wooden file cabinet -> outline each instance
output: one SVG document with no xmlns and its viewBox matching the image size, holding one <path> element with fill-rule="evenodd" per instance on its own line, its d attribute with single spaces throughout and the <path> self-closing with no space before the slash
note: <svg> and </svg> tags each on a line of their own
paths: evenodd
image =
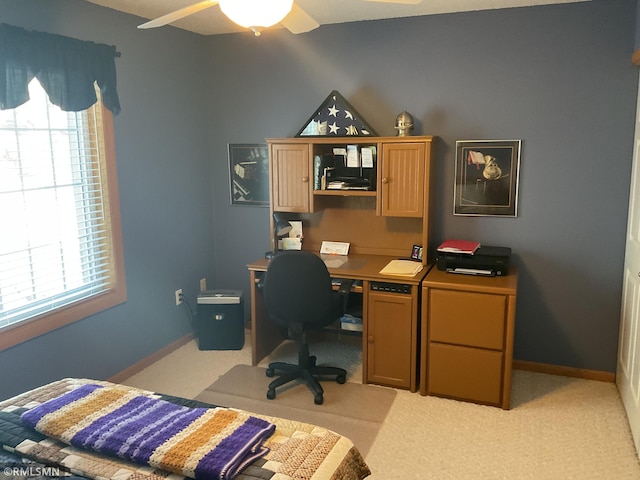
<svg viewBox="0 0 640 480">
<path fill-rule="evenodd" d="M 438 270 L 434 267 L 424 279 L 422 285 L 420 393 L 447 397 L 501 407 L 508 410 L 510 404 L 511 374 L 518 271 L 513 266 L 508 276 L 501 277 L 483 277 L 451 274 Z"/>
</svg>

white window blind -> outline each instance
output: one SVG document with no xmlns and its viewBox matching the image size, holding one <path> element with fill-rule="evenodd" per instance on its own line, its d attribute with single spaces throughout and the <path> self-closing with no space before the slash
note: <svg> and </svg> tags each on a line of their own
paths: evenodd
<svg viewBox="0 0 640 480">
<path fill-rule="evenodd" d="M 109 221 L 102 121 L 100 103 L 83 112 L 64 112 L 50 103 L 38 82 L 34 79 L 29 86 L 31 100 L 15 109 L 0 111 L 0 329 L 108 291 L 114 281 L 111 233 Z"/>
</svg>

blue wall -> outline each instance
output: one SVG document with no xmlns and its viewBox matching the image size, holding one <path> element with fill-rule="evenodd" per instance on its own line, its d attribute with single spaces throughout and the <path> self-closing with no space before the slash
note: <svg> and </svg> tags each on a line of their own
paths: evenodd
<svg viewBox="0 0 640 480">
<path fill-rule="evenodd" d="M 218 174 L 214 179 L 214 217 L 228 227 L 224 237 L 217 237 L 218 271 L 235 284 L 248 281 L 244 265 L 268 249 L 268 214 L 257 208 L 229 207 L 223 176 L 224 143 L 293 136 L 331 91 L 337 89 L 379 134 L 393 135 L 395 115 L 407 108 L 417 121 L 416 134 L 438 135 L 434 183 L 434 228 L 431 249 L 446 237 L 474 238 L 485 244 L 511 246 L 520 271 L 514 355 L 516 359 L 615 372 L 637 79 L 637 68 L 631 65 L 635 30 L 636 0 L 616 0 L 466 13 L 325 26 L 305 35 L 293 36 L 285 31 L 265 32 L 259 39 L 248 34 L 211 37 L 209 44 L 211 86 L 226 94 L 212 96 L 210 142 Z M 520 183 L 519 214 L 517 218 L 460 217 L 452 215 L 455 141 L 475 139 L 521 139 L 523 143 Z M 238 121 L 219 123 L 220 112 Z M 250 235 L 253 227 L 261 236 Z"/>
<path fill-rule="evenodd" d="M 640 1 L 637 1 L 636 18 L 636 24 L 635 37 L 634 46 L 635 46 L 634 50 L 636 50 L 640 48 Z"/>
<path fill-rule="evenodd" d="M 149 31 L 135 30 L 141 19 L 76 0 L 0 0 L 0 22 L 116 45 L 123 55 L 117 60 L 119 92 L 123 110 L 115 122 L 129 300 L 126 304 L 0 353 L 0 398 L 65 375 L 107 378 L 190 331 L 184 310 L 173 306 L 173 291 L 180 287 L 194 300 L 199 278 L 207 276 L 211 287 L 249 289 L 246 265 L 269 249 L 268 208 L 229 205 L 227 143 L 263 142 L 265 137 L 293 136 L 331 90 L 337 89 L 380 134 L 393 135 L 395 115 L 406 108 L 417 119 L 415 133 L 439 136 L 434 174 L 434 228 L 431 249 L 444 238 L 463 237 L 511 247 L 521 271 L 514 358 L 589 369 L 615 371 L 637 78 L 630 61 L 635 42 L 636 0 L 615 0 L 323 26 L 307 34 L 294 36 L 285 31 L 269 31 L 257 38 L 248 33 L 203 37 L 170 27 Z M 458 217 L 452 215 L 455 141 L 472 139 L 519 139 L 523 140 L 518 218 Z"/>
</svg>

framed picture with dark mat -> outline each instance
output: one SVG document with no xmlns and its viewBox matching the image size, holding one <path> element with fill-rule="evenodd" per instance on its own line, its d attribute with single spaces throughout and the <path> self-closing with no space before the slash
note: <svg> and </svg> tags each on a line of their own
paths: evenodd
<svg viewBox="0 0 640 480">
<path fill-rule="evenodd" d="M 266 144 L 228 144 L 228 151 L 231 205 L 269 206 L 269 170 L 268 149 Z"/>
<path fill-rule="evenodd" d="M 473 141 L 456 141 L 456 150 L 454 196 L 454 215 L 479 216 L 501 216 L 516 217 L 518 205 L 518 191 L 519 171 L 521 152 L 521 140 L 475 140 Z"/>
</svg>

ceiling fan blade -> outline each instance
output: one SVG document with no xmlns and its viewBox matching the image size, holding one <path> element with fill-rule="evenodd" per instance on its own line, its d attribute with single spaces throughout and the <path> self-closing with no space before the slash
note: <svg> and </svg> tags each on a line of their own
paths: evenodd
<svg viewBox="0 0 640 480">
<path fill-rule="evenodd" d="M 198 3 L 188 6 L 155 19 L 140 25 L 136 28 L 142 29 L 146 29 L 158 27 L 166 25 L 210 7 L 218 4 L 218 0 L 205 0 Z"/>
<path fill-rule="evenodd" d="M 411 5 L 419 4 L 423 1 L 421 0 L 365 0 L 365 1 L 381 3 L 406 4 Z"/>
<path fill-rule="evenodd" d="M 295 3 L 294 3 L 291 11 L 280 23 L 292 33 L 297 34 L 304 33 L 315 29 L 319 27 L 319 23 L 299 6 Z"/>
</svg>

